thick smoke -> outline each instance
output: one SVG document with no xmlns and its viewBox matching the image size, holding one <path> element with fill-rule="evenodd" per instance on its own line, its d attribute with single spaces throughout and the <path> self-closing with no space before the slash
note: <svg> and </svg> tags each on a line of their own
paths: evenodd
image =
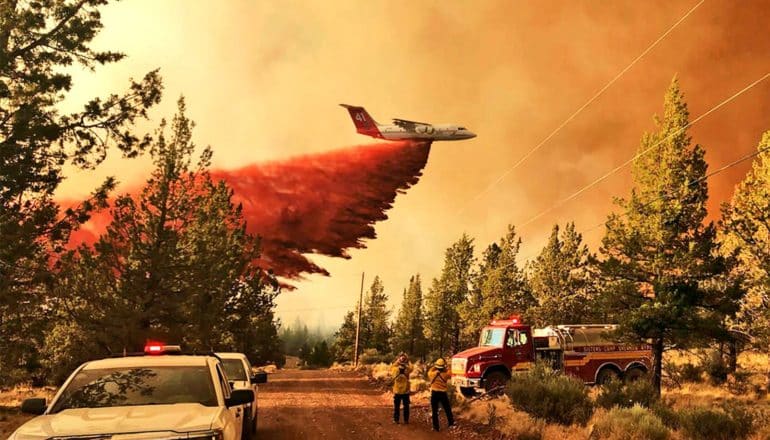
<svg viewBox="0 0 770 440">
<path fill-rule="evenodd" d="M 248 231 L 262 237 L 262 251 L 261 266 L 281 277 L 294 280 L 305 274 L 318 273 L 328 275 L 326 270 L 311 262 L 304 254 L 318 254 L 336 257 L 349 258 L 347 251 L 352 248 L 363 248 L 365 239 L 376 238 L 374 223 L 388 218 L 385 211 L 391 207 L 397 195 L 417 183 L 429 156 L 430 145 L 399 142 L 363 145 L 317 154 L 302 156 L 280 161 L 253 164 L 234 170 L 213 170 L 212 175 L 216 180 L 223 179 L 234 189 L 234 202 L 242 204 Z M 102 211 L 93 216 L 89 222 L 73 234 L 71 244 L 95 242 L 111 220 L 108 211 Z"/>
</svg>

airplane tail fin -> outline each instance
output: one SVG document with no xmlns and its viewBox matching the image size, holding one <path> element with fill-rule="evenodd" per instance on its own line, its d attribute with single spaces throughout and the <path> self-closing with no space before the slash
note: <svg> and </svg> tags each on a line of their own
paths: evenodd
<svg viewBox="0 0 770 440">
<path fill-rule="evenodd" d="M 358 133 L 373 137 L 382 138 L 382 135 L 378 128 L 378 124 L 368 113 L 363 107 L 340 104 L 343 107 L 347 109 L 356 127 Z"/>
</svg>

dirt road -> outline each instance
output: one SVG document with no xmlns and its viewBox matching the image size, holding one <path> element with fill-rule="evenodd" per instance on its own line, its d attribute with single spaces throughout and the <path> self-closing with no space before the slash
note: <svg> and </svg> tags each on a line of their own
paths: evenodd
<svg viewBox="0 0 770 440">
<path fill-rule="evenodd" d="M 453 432 L 442 429 L 441 433 L 432 432 L 428 419 L 429 411 L 424 408 L 413 408 L 409 425 L 395 425 L 392 421 L 392 395 L 382 392 L 364 378 L 352 372 L 321 370 L 282 370 L 270 376 L 268 384 L 260 387 L 260 401 L 258 439 L 385 439 L 389 440 L 398 439 L 480 438 L 461 427 L 461 432 Z M 446 426 L 446 420 L 441 414 L 442 428 Z"/>
</svg>

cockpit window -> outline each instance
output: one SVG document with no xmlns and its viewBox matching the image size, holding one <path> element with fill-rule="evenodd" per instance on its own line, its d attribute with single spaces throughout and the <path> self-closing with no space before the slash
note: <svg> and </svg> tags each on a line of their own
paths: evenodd
<svg viewBox="0 0 770 440">
<path fill-rule="evenodd" d="M 466 130 L 466 128 L 464 127 L 458 127 L 458 130 L 461 131 Z"/>
</svg>

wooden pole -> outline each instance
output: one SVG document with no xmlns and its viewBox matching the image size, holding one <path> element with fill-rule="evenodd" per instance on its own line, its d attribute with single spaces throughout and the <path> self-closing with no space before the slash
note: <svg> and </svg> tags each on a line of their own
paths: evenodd
<svg viewBox="0 0 770 440">
<path fill-rule="evenodd" d="M 362 272 L 359 298 L 357 316 L 357 320 L 355 340 L 354 351 L 354 367 L 357 368 L 358 364 L 359 340 L 361 320 L 362 306 L 362 299 L 364 283 L 364 272 Z"/>
</svg>

